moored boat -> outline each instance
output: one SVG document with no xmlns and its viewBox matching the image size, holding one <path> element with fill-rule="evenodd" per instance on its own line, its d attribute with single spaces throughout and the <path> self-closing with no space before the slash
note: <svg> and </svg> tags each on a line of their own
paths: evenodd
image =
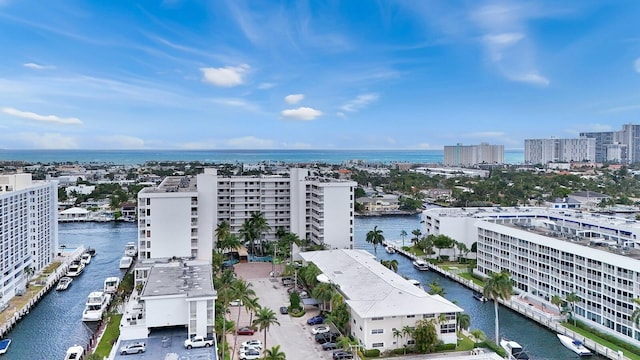
<svg viewBox="0 0 640 360">
<path fill-rule="evenodd" d="M 104 291 L 94 291 L 89 294 L 87 299 L 85 308 L 82 315 L 82 321 L 89 322 L 96 321 L 100 321 L 103 315 L 106 310 L 111 299 L 111 295 L 103 292 Z"/>
<path fill-rule="evenodd" d="M 67 360 L 81 360 L 84 354 L 84 349 L 82 346 L 78 345 L 74 345 L 74 346 L 68 348 L 64 359 Z"/>
<path fill-rule="evenodd" d="M 396 253 L 396 251 L 394 247 L 390 245 L 387 245 L 385 249 L 387 253 L 392 254 Z"/>
<path fill-rule="evenodd" d="M 500 345 L 507 353 L 507 359 L 512 360 L 528 360 L 529 356 L 525 353 L 521 345 L 514 341 L 507 340 L 505 339 L 500 340 Z"/>
<path fill-rule="evenodd" d="M 476 292 L 473 295 L 474 299 L 479 300 L 477 301 L 485 302 L 489 300 L 488 298 L 484 297 L 484 295 L 482 293 Z"/>
<path fill-rule="evenodd" d="M 66 276 L 72 277 L 76 277 L 80 275 L 83 271 L 86 265 L 79 260 L 74 260 L 69 266 Z"/>
<path fill-rule="evenodd" d="M 11 339 L 3 339 L 1 340 L 0 341 L 0 354 L 5 354 L 7 351 L 11 343 Z"/>
<path fill-rule="evenodd" d="M 80 261 L 86 265 L 88 265 L 91 261 L 92 256 L 88 253 L 85 252 L 85 253 L 81 255 Z"/>
<path fill-rule="evenodd" d="M 580 356 L 591 356 L 592 352 L 587 348 L 584 345 L 581 341 L 573 339 L 567 336 L 561 334 L 557 334 L 558 338 L 563 345 L 574 352 Z"/>
<path fill-rule="evenodd" d="M 119 285 L 120 279 L 121 278 L 115 277 L 107 277 L 104 282 L 104 287 L 103 289 L 105 293 L 115 293 L 117 290 Z"/>
<path fill-rule="evenodd" d="M 133 262 L 133 258 L 129 256 L 125 256 L 123 257 L 122 257 L 119 263 L 119 268 L 122 269 L 129 269 Z"/>
<path fill-rule="evenodd" d="M 425 271 L 429 270 L 429 268 L 428 263 L 420 259 L 417 259 L 413 261 L 413 266 L 417 269 L 421 271 Z"/>
<path fill-rule="evenodd" d="M 137 256 L 137 250 L 136 246 L 134 242 L 128 242 L 125 246 L 125 256 L 133 257 Z"/>
<path fill-rule="evenodd" d="M 73 278 L 66 276 L 62 276 L 64 277 L 61 277 L 57 285 L 56 290 L 59 291 L 67 290 L 73 280 Z"/>
</svg>

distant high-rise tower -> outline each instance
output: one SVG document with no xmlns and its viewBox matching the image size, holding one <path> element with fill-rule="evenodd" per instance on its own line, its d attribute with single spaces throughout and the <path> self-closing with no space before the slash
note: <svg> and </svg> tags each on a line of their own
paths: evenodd
<svg viewBox="0 0 640 360">
<path fill-rule="evenodd" d="M 556 138 L 542 139 L 525 139 L 524 150 L 524 157 L 525 163 L 532 164 L 546 164 L 552 162 L 591 162 L 595 161 L 596 155 L 596 143 L 595 139 L 583 137 L 585 138 L 572 138 L 560 139 Z"/>
<path fill-rule="evenodd" d="M 482 143 L 479 145 L 463 145 L 459 143 L 456 146 L 444 146 L 444 165 L 451 166 L 471 166 L 481 164 L 504 164 L 504 145 L 491 145 L 487 143 Z"/>
<path fill-rule="evenodd" d="M 582 132 L 579 136 L 595 139 L 596 155 L 596 162 L 618 162 L 624 164 L 640 162 L 640 125 L 630 124 L 625 124 L 620 131 L 588 132 Z"/>
</svg>

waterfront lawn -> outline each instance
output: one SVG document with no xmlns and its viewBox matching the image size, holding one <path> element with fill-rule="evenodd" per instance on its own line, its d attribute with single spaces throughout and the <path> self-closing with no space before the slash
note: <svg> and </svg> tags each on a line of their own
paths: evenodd
<svg viewBox="0 0 640 360">
<path fill-rule="evenodd" d="M 458 274 L 461 277 L 465 279 L 473 281 L 473 283 L 474 283 L 479 286 L 484 287 L 484 283 L 482 280 L 478 279 L 471 274 L 467 272 L 463 272 Z"/>
<path fill-rule="evenodd" d="M 103 335 L 100 340 L 99 344 L 94 352 L 102 357 L 108 357 L 114 344 L 119 336 L 119 325 L 123 314 L 116 314 L 109 317 L 109 322 Z"/>
<path fill-rule="evenodd" d="M 51 263 L 46 267 L 42 270 L 43 275 L 44 274 L 49 274 L 56 270 L 61 264 L 61 262 L 59 261 L 55 261 Z"/>
<path fill-rule="evenodd" d="M 417 256 L 424 256 L 425 254 L 423 251 L 415 246 L 410 246 L 412 247 L 406 246 L 402 249 L 408 252 Z"/>
<path fill-rule="evenodd" d="M 617 352 L 617 351 L 622 350 L 625 356 L 632 360 L 640 360 L 640 355 L 632 352 L 601 337 L 587 330 L 573 325 L 573 323 L 563 322 L 562 325 L 567 328 L 583 336 L 611 349 Z"/>
<path fill-rule="evenodd" d="M 457 347 L 455 351 L 469 351 L 473 349 L 476 345 L 476 343 L 468 337 L 463 334 L 459 333 L 458 334 L 458 340 Z"/>
</svg>

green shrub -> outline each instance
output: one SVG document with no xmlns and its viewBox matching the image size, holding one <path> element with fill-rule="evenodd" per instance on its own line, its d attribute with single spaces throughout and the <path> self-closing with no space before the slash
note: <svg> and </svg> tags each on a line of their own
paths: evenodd
<svg viewBox="0 0 640 360">
<path fill-rule="evenodd" d="M 438 344 L 436 347 L 436 352 L 448 351 L 455 350 L 457 345 L 458 344 Z"/>
<path fill-rule="evenodd" d="M 364 352 L 364 356 L 369 358 L 378 357 L 380 356 L 380 350 L 378 349 L 366 349 Z"/>
<path fill-rule="evenodd" d="M 304 316 L 306 312 L 305 311 L 304 309 L 298 309 L 296 310 L 290 310 L 289 313 L 290 316 L 297 318 Z"/>
<path fill-rule="evenodd" d="M 478 348 L 479 347 L 488 348 L 495 352 L 502 357 L 505 357 L 507 354 L 505 350 L 492 341 L 490 340 L 486 340 L 476 344 Z"/>
<path fill-rule="evenodd" d="M 640 354 L 640 349 L 632 344 L 623 341 L 617 338 L 612 335 L 601 332 L 594 328 L 589 326 L 581 321 L 576 321 L 576 327 L 589 332 L 597 336 L 598 337 L 618 346 L 623 349 L 627 350 L 635 354 Z M 568 325 L 572 325 L 571 323 L 567 323 Z"/>
</svg>

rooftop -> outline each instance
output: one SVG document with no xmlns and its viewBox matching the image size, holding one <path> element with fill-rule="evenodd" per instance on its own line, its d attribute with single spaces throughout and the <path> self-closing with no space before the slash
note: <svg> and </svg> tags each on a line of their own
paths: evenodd
<svg viewBox="0 0 640 360">
<path fill-rule="evenodd" d="M 213 289 L 211 266 L 203 262 L 176 260 L 178 261 L 158 262 L 152 264 L 147 281 L 141 294 L 141 298 L 148 297 L 157 296 L 178 295 L 183 294 L 187 297 L 193 297 L 216 296 L 217 292 Z"/>
<path fill-rule="evenodd" d="M 363 250 L 351 250 L 341 249 L 310 252 L 305 252 L 300 254 L 305 261 L 312 262 L 326 275 L 330 282 L 336 284 L 345 297 L 345 301 L 356 313 L 365 318 L 375 317 L 462 312 L 463 309 L 438 295 L 430 295 L 399 275 L 380 264 L 373 255 Z"/>
<path fill-rule="evenodd" d="M 156 187 L 147 187 L 141 190 L 141 192 L 151 193 L 174 192 L 196 192 L 196 183 L 195 178 L 186 176 L 168 176 Z"/>
</svg>

